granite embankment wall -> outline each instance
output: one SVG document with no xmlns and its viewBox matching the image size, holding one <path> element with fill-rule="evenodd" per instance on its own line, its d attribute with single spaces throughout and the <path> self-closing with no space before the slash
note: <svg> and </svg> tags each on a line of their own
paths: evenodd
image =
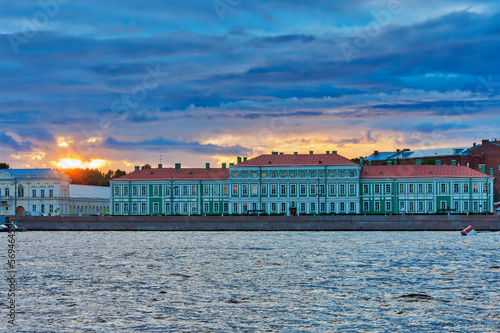
<svg viewBox="0 0 500 333">
<path fill-rule="evenodd" d="M 99 216 L 77 217 L 44 217 L 26 216 L 18 217 L 18 221 L 28 230 L 35 231 L 173 231 L 460 231 L 471 224 L 477 231 L 500 231 L 500 216 L 462 215 L 453 216 L 443 215 L 428 216 L 420 215 L 394 215 L 392 216 L 300 216 L 296 217 L 274 216 L 182 216 L 175 217 L 165 216 Z"/>
</svg>

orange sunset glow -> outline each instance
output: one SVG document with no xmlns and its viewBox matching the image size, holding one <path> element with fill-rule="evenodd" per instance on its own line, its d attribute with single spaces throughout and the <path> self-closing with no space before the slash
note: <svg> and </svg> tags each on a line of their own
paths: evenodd
<svg viewBox="0 0 500 333">
<path fill-rule="evenodd" d="M 93 159 L 88 162 L 84 162 L 78 159 L 70 158 L 63 158 L 56 161 L 51 161 L 51 164 L 58 168 L 65 169 L 73 169 L 77 168 L 86 169 L 86 168 L 93 169 L 97 169 L 105 166 L 109 164 L 109 161 L 104 160 L 100 159 Z"/>
</svg>

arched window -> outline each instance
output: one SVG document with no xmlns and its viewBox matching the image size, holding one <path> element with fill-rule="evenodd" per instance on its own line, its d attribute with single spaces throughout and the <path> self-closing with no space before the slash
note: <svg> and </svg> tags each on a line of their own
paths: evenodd
<svg viewBox="0 0 500 333">
<path fill-rule="evenodd" d="M 5 196 L 10 196 L 10 190 L 11 189 L 7 188 L 5 190 Z"/>
<path fill-rule="evenodd" d="M 22 185 L 18 185 L 18 192 L 17 196 L 20 197 L 24 197 L 24 186 Z"/>
</svg>

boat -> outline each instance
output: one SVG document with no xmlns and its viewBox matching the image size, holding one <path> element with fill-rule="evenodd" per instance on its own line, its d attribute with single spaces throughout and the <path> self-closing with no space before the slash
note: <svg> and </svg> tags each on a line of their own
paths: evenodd
<svg viewBox="0 0 500 333">
<path fill-rule="evenodd" d="M 23 227 L 18 225 L 14 222 L 6 222 L 1 224 L 0 225 L 0 232 L 8 232 L 11 230 L 16 231 L 14 232 L 25 231 L 27 230 Z"/>
</svg>

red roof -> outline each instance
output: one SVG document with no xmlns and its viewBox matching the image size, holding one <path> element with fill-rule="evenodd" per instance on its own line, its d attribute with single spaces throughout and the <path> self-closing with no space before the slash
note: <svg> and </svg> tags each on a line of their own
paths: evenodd
<svg viewBox="0 0 500 333">
<path fill-rule="evenodd" d="M 161 169 L 143 169 L 112 180 L 115 181 L 127 181 L 131 180 L 138 181 L 167 180 L 173 179 L 174 180 L 229 180 L 229 169 L 215 168 L 211 169 L 195 168 L 187 168 L 177 169 L 163 168 Z"/>
<path fill-rule="evenodd" d="M 378 166 L 364 166 L 360 176 L 361 179 L 375 179 L 398 178 L 470 178 L 468 177 L 477 178 L 487 177 L 487 175 L 478 171 L 472 169 L 465 166 L 439 165 L 380 165 Z"/>
<path fill-rule="evenodd" d="M 337 154 L 284 154 L 282 155 L 263 155 L 256 157 L 235 165 L 235 167 L 254 167 L 256 166 L 267 167 L 296 166 L 338 166 L 342 165 L 355 166 L 357 164 L 346 158 Z"/>
</svg>

